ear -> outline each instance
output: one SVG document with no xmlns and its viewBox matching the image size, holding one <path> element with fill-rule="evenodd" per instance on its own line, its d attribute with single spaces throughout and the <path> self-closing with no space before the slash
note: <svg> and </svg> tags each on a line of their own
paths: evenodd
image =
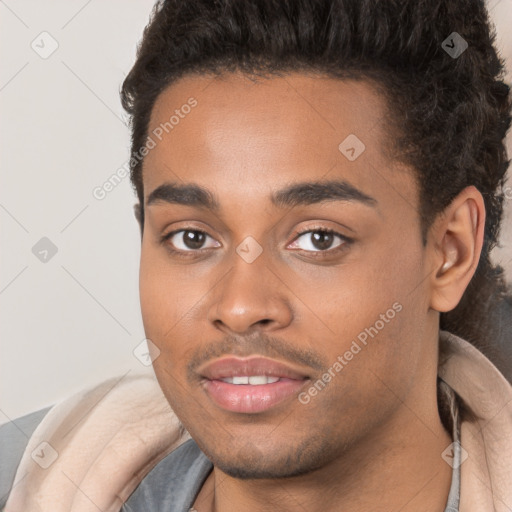
<svg viewBox="0 0 512 512">
<path fill-rule="evenodd" d="M 142 212 L 140 203 L 136 203 L 134 206 L 134 213 L 139 225 L 140 230 L 141 234 L 141 239 L 142 237 L 143 231 L 143 227 Z"/>
<path fill-rule="evenodd" d="M 430 307 L 434 310 L 440 312 L 448 312 L 456 307 L 475 272 L 479 261 L 483 243 L 485 220 L 485 207 L 482 195 L 473 185 L 464 189 L 436 219 L 430 230 L 428 243 L 431 247 L 430 257 L 432 262 L 431 267 L 433 271 L 431 275 L 431 296 Z"/>
</svg>

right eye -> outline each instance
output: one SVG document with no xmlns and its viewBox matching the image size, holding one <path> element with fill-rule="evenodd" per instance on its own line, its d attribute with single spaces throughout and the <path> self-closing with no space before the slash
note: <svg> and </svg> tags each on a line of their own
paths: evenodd
<svg viewBox="0 0 512 512">
<path fill-rule="evenodd" d="M 170 232 L 162 237 L 161 242 L 173 253 L 193 253 L 197 251 L 203 252 L 205 248 L 202 246 L 209 237 L 213 241 L 215 240 L 202 230 L 192 229 L 181 229 Z M 218 247 L 221 245 L 217 242 L 217 246 Z M 206 248 L 207 249 L 215 246 L 211 246 Z"/>
</svg>

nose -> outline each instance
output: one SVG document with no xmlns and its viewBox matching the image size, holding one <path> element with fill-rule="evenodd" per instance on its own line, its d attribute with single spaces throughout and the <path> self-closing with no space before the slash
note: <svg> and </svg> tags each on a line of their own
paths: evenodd
<svg viewBox="0 0 512 512">
<path fill-rule="evenodd" d="M 291 292 L 275 270 L 268 267 L 263 254 L 251 263 L 247 262 L 236 253 L 233 257 L 233 265 L 213 290 L 212 295 L 212 303 L 209 309 L 208 320 L 217 328 L 228 334 L 232 333 L 241 334 L 247 333 L 255 329 L 263 329 L 267 331 L 272 331 L 288 326 L 292 320 L 293 313 L 290 301 Z"/>
</svg>

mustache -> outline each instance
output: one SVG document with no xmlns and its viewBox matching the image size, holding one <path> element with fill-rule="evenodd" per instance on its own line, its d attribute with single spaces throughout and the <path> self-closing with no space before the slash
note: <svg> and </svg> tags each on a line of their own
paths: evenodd
<svg viewBox="0 0 512 512">
<path fill-rule="evenodd" d="M 323 371 L 329 365 L 313 351 L 309 349 L 300 349 L 276 337 L 260 333 L 255 333 L 254 335 L 248 336 L 228 335 L 221 340 L 216 342 L 210 342 L 205 346 L 199 347 L 192 352 L 190 360 L 187 366 L 187 374 L 189 381 L 197 380 L 198 376 L 197 371 L 198 367 L 211 360 L 230 355 L 241 357 L 246 357 L 257 354 L 261 356 L 280 360 L 284 362 L 299 364 L 301 366 L 306 366 L 318 371 Z"/>
</svg>

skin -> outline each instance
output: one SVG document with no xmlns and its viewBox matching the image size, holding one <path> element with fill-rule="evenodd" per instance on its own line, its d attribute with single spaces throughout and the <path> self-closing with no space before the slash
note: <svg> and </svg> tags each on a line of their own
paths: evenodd
<svg viewBox="0 0 512 512">
<path fill-rule="evenodd" d="M 254 82 L 238 72 L 219 77 L 189 74 L 162 92 L 153 109 L 148 134 L 193 96 L 199 102 L 145 157 L 143 173 L 145 208 L 140 269 L 140 298 L 146 336 L 155 344 L 153 368 L 166 397 L 187 430 L 215 465 L 193 507 L 198 511 L 266 511 L 444 511 L 453 470 L 440 456 L 452 440 L 439 418 L 436 396 L 439 312 L 455 308 L 476 268 L 482 245 L 485 212 L 481 194 L 472 186 L 462 191 L 430 228 L 426 247 L 422 244 L 418 211 L 419 193 L 413 170 L 384 157 L 388 134 L 380 121 L 386 114 L 386 102 L 369 82 L 344 81 L 299 73 Z M 247 414 L 225 411 L 212 402 L 192 368 L 204 357 L 263 355 L 289 364 L 309 375 L 301 391 L 308 390 L 366 328 L 374 325 L 397 302 L 403 309 L 306 405 L 295 395 L 263 413 Z M 358 201 L 338 200 L 289 208 L 272 205 L 270 194 L 294 182 L 343 179 L 376 201 L 373 207 Z M 210 190 L 220 204 L 220 211 L 161 201 L 146 205 L 150 192 L 169 181 L 198 184 Z M 327 250 L 314 244 L 312 233 L 297 235 L 298 229 L 331 229 L 353 241 L 335 237 Z M 350 162 L 337 147 L 350 134 L 355 134 L 367 147 L 355 161 Z M 162 243 L 161 236 L 179 230 L 198 230 L 207 233 L 200 250 L 183 242 L 183 231 Z M 250 235 L 262 247 L 262 253 L 249 264 L 235 250 Z M 167 250 L 170 246 L 190 256 L 181 258 Z"/>
</svg>

